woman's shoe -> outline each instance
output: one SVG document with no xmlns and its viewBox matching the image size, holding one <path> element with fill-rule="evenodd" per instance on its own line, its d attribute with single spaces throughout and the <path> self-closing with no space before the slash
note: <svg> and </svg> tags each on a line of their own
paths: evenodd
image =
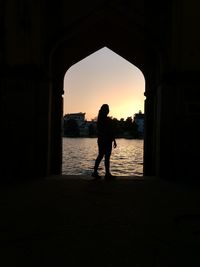
<svg viewBox="0 0 200 267">
<path fill-rule="evenodd" d="M 97 173 L 99 172 L 93 172 L 91 176 L 95 178 L 96 180 L 101 179 L 101 176 Z"/>
<path fill-rule="evenodd" d="M 117 177 L 114 176 L 110 173 L 109 174 L 105 174 L 105 180 L 113 180 Z"/>
</svg>

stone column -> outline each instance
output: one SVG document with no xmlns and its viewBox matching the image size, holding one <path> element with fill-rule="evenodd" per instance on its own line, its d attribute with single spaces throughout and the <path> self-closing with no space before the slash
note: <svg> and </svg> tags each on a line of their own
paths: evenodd
<svg viewBox="0 0 200 267">
<path fill-rule="evenodd" d="M 49 86 L 48 81 L 41 72 L 29 66 L 18 66 L 6 70 L 1 80 L 1 105 L 0 109 L 1 130 L 2 137 L 0 141 L 1 166 L 0 168 L 1 178 L 19 179 L 21 178 L 26 179 L 35 176 L 40 177 L 48 174 L 49 134 Z"/>
<path fill-rule="evenodd" d="M 145 97 L 146 95 L 145 106 L 145 126 L 144 147 L 144 176 L 153 176 L 157 175 L 157 163 L 156 159 L 157 147 L 157 133 L 156 131 L 158 122 L 157 113 L 157 101 L 155 93 L 155 92 L 152 88 L 151 90 L 146 88 Z M 153 88 L 153 85 L 150 86 Z"/>
<path fill-rule="evenodd" d="M 160 154 L 160 175 L 169 179 L 190 179 L 199 177 L 200 147 L 200 140 L 199 142 L 200 131 L 198 126 L 200 119 L 200 104 L 199 73 L 191 72 L 183 72 L 181 73 L 172 73 L 164 78 L 161 88 L 161 94 L 162 102 L 161 109 Z"/>
<path fill-rule="evenodd" d="M 54 81 L 52 84 L 52 89 L 51 106 L 52 110 L 51 111 L 51 147 L 50 154 L 51 152 L 50 161 L 50 170 L 51 174 L 61 174 L 62 172 L 62 127 L 63 107 L 63 96 L 62 98 L 63 92 L 63 82 L 61 81 Z"/>
</svg>

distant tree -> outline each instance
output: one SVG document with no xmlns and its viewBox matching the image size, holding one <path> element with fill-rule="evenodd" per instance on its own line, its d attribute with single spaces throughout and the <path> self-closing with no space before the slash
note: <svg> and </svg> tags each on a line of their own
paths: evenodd
<svg viewBox="0 0 200 267">
<path fill-rule="evenodd" d="M 125 131 L 129 132 L 130 130 L 131 132 L 132 126 L 132 117 L 127 117 L 126 122 L 125 120 L 125 125 L 124 125 L 125 127 Z"/>
<path fill-rule="evenodd" d="M 116 137 L 122 137 L 124 132 L 123 125 L 123 121 L 122 123 L 120 119 L 120 122 L 118 119 L 114 118 L 113 121 L 113 126 L 115 133 Z"/>
<path fill-rule="evenodd" d="M 123 129 L 126 134 L 128 134 L 129 137 L 134 138 L 138 138 L 138 128 L 137 124 L 133 121 L 132 117 L 127 117 L 126 121 L 123 121 L 123 127 L 124 125 Z"/>
<path fill-rule="evenodd" d="M 138 128 L 137 124 L 133 121 L 132 117 L 127 117 L 127 118 L 125 121 L 124 118 L 122 118 L 119 120 L 115 118 L 112 119 L 113 123 L 113 127 L 115 132 L 116 137 L 128 137 L 126 136 L 133 138 L 137 138 L 139 137 L 138 132 Z"/>
</svg>

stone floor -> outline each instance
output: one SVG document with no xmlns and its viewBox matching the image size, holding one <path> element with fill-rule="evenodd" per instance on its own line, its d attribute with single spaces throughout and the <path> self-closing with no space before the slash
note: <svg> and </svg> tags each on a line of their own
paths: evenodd
<svg viewBox="0 0 200 267">
<path fill-rule="evenodd" d="M 140 267 L 157 267 L 184 266 L 193 267 L 200 266 L 200 184 L 173 182 L 147 177 L 140 178 L 134 177 L 119 177 L 114 181 L 93 181 L 90 177 L 76 176 L 55 176 L 40 180 L 0 185 L 0 238 L 1 242 L 0 259 L 0 266 L 38 266 L 56 266 L 119 267 L 133 266 Z"/>
</svg>

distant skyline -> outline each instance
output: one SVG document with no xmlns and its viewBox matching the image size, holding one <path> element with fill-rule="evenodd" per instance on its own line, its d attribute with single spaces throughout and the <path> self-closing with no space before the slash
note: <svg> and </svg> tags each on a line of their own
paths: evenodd
<svg viewBox="0 0 200 267">
<path fill-rule="evenodd" d="M 65 75 L 64 82 L 64 114 L 70 113 L 85 112 L 87 121 L 93 119 L 98 116 L 98 112 L 102 104 L 107 103 L 110 108 L 109 116 L 119 119 L 123 118 L 132 117 L 141 110 L 144 113 L 144 101 L 145 81 L 142 72 L 135 66 L 120 56 L 109 49 L 104 47 L 75 64 L 68 69 Z"/>
</svg>

